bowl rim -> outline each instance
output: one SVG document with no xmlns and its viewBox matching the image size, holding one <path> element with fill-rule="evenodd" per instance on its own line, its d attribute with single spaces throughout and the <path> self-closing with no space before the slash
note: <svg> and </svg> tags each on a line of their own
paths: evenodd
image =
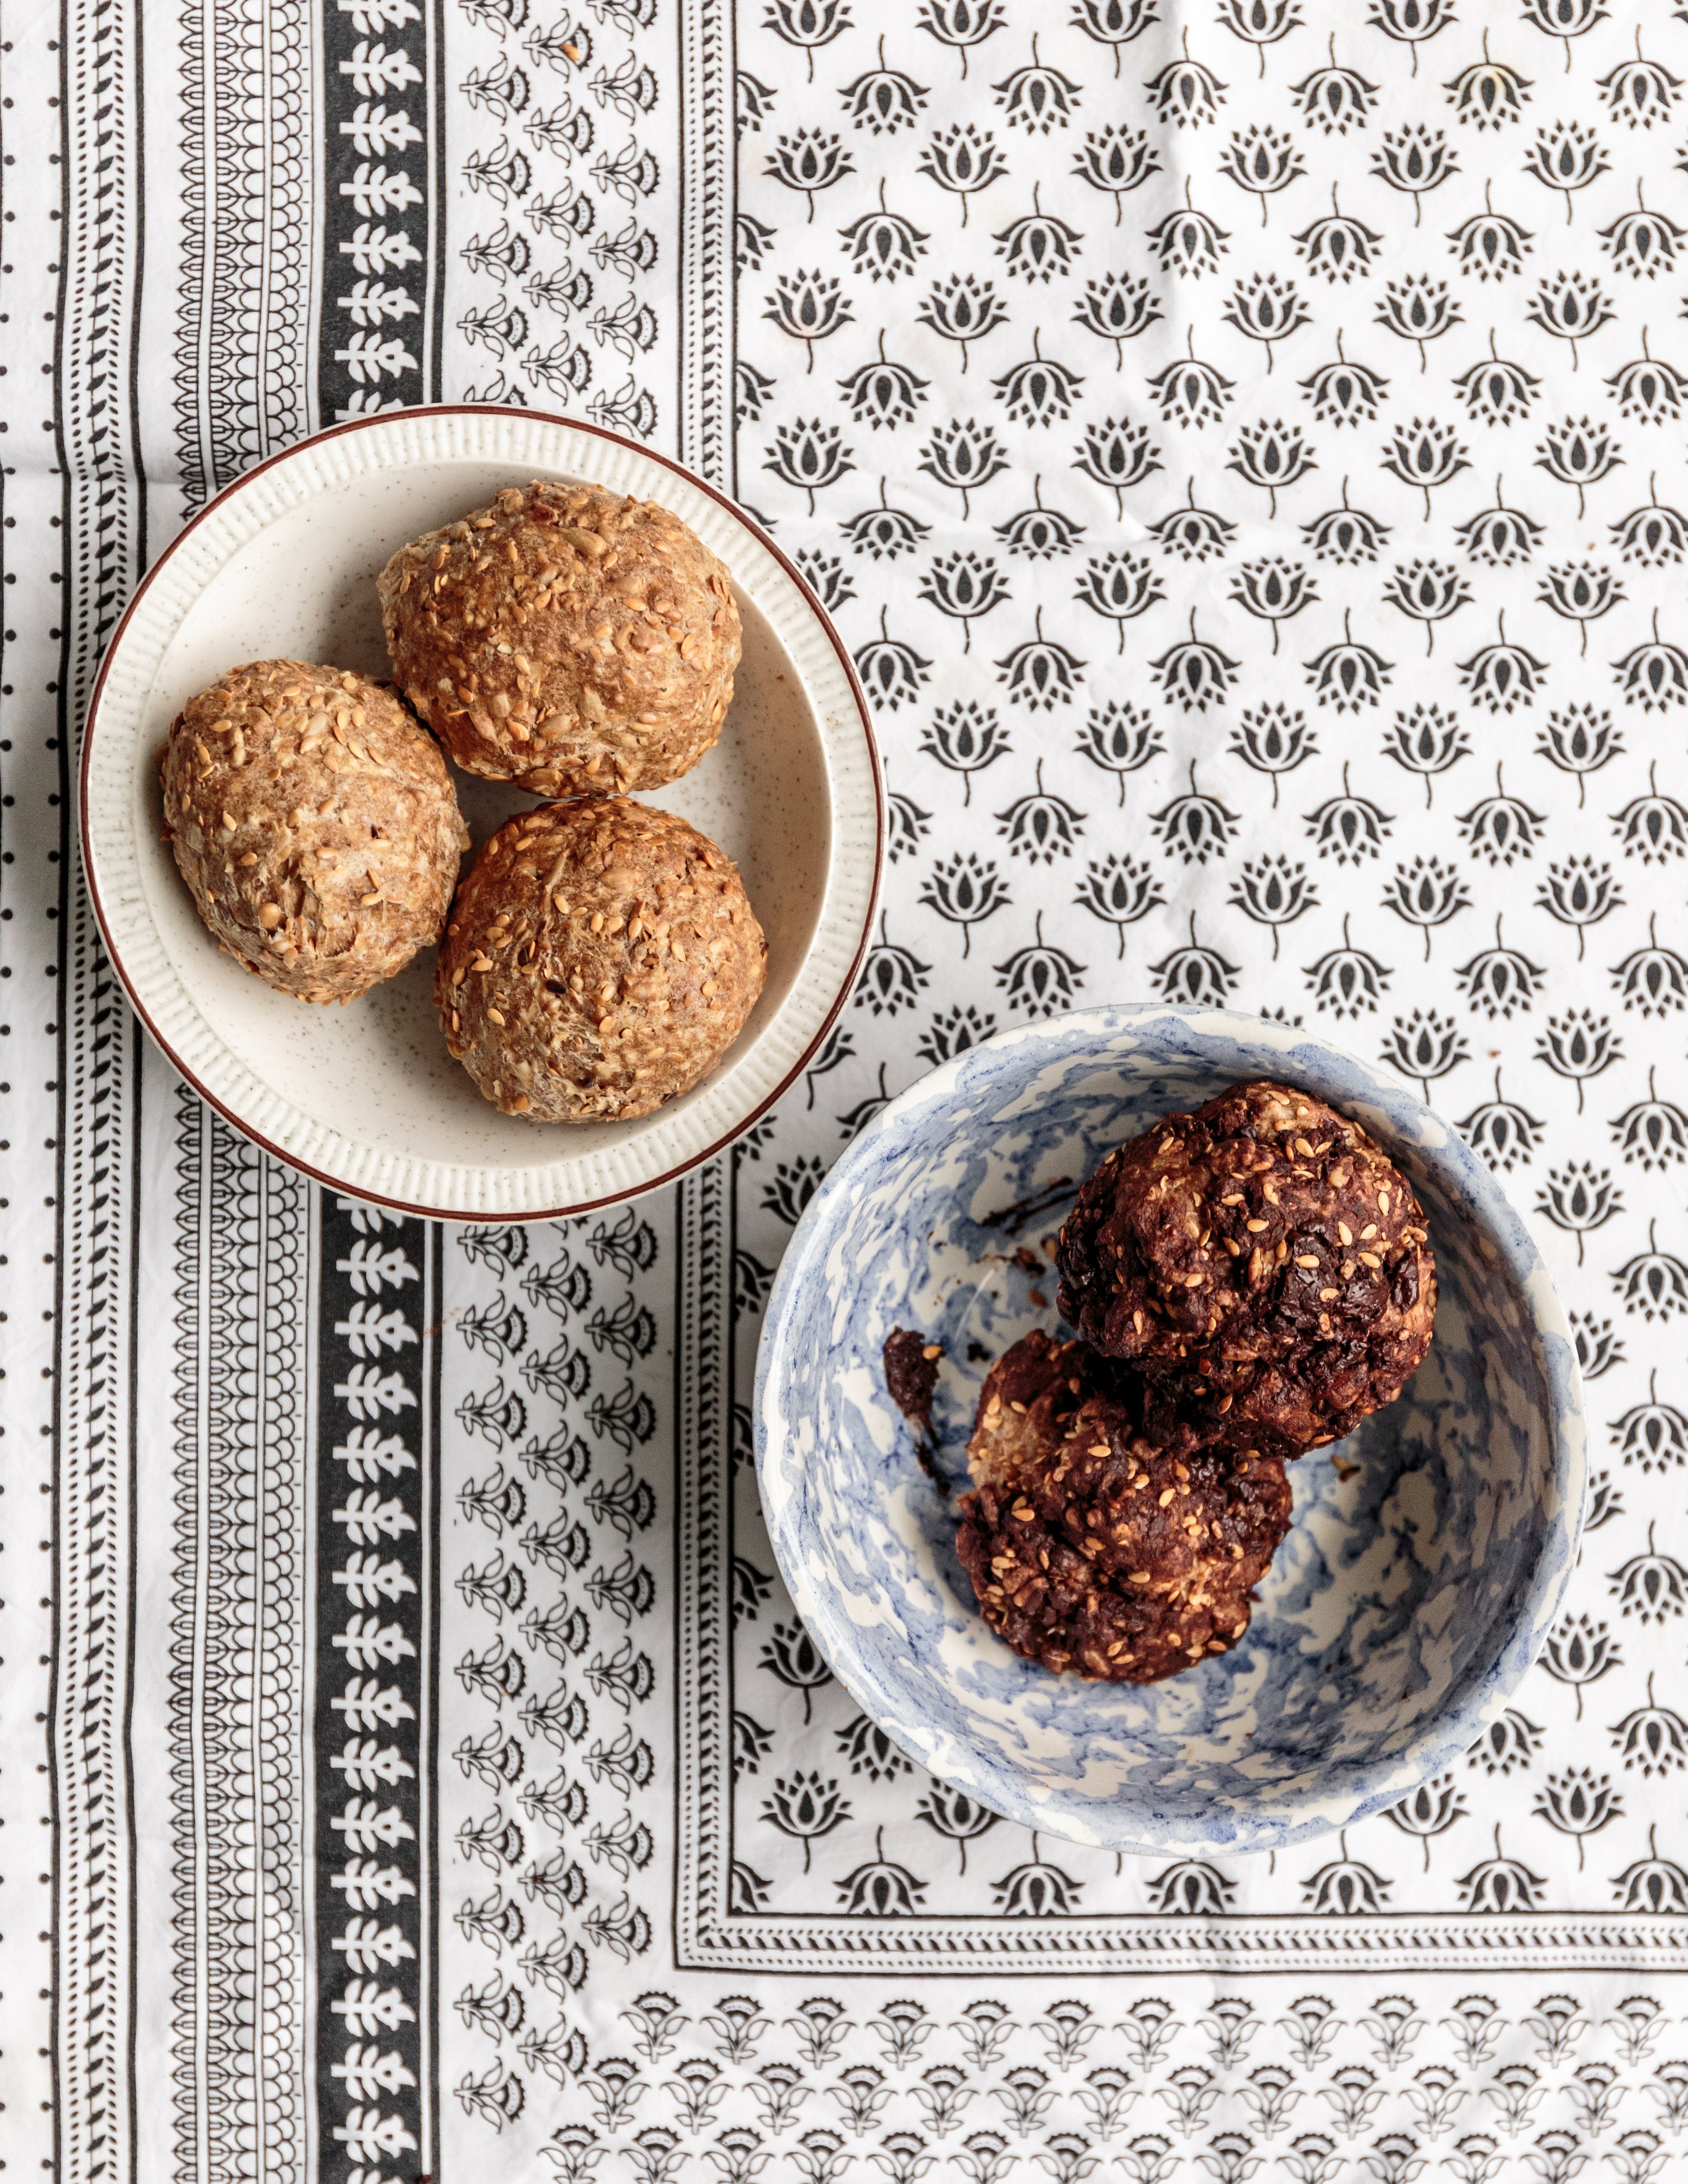
<svg viewBox="0 0 1688 2184">
<path fill-rule="evenodd" d="M 773 1284 L 758 1348 L 753 1409 L 758 1490 L 772 1551 L 799 1618 L 848 1694 L 889 1736 L 895 1713 L 873 1673 L 853 1655 L 849 1619 L 816 1601 L 802 1575 L 803 1544 L 794 1536 L 790 1497 L 771 1497 L 766 1488 L 777 1431 L 771 1418 L 772 1392 L 788 1382 L 787 1346 L 821 1226 L 876 1142 L 924 1108 L 939 1110 L 984 1054 L 1045 1043 L 1054 1032 L 1093 1031 L 1100 1060 L 1107 1042 L 1168 1022 L 1197 1045 L 1212 1037 L 1275 1050 L 1289 1067 L 1296 1048 L 1311 1048 L 1346 1081 L 1330 1102 L 1340 1109 L 1360 1097 L 1373 1100 L 1392 1123 L 1401 1112 L 1418 1111 L 1444 1134 L 1441 1145 L 1415 1148 L 1425 1161 L 1450 1167 L 1520 1291 L 1546 1390 L 1551 1474 L 1558 1497 L 1527 1584 L 1516 1598 L 1513 1629 L 1467 1705 L 1440 1713 L 1405 1752 L 1363 1772 L 1342 1809 L 1250 1825 L 1245 1843 L 1230 1832 L 1202 1836 L 1188 1825 L 1141 1812 L 1132 1816 L 1130 1835 L 1108 1828 L 1109 1801 L 1088 1803 L 1084 1831 L 1065 1835 L 1067 1813 L 1002 1791 L 993 1762 L 989 1794 L 982 1794 L 978 1778 L 957 1784 L 1009 1819 L 1057 1838 L 1142 1856 L 1256 1855 L 1338 1831 L 1396 1802 L 1453 1763 L 1512 1700 L 1556 1622 L 1579 1558 L 1587 1490 L 1586 1414 L 1574 1339 L 1539 1247 L 1511 1201 L 1454 1125 L 1413 1093 L 1403 1079 L 1306 1028 L 1228 1010 L 1122 1002 L 1071 1011 L 999 1031 L 916 1079 L 860 1130 L 816 1190 L 792 1233 Z M 911 1755 L 924 1771 L 955 1782 L 925 1756 Z"/>
<path fill-rule="evenodd" d="M 628 1201 L 675 1183 L 719 1154 L 772 1108 L 812 1061 L 852 994 L 871 943 L 883 876 L 887 824 L 885 780 L 869 706 L 853 657 L 811 583 L 760 521 L 728 494 L 677 459 L 624 435 L 561 411 L 505 404 L 436 403 L 376 412 L 321 427 L 263 458 L 209 499 L 153 560 L 131 594 L 104 649 L 84 715 L 77 770 L 77 835 L 83 878 L 104 948 L 130 1006 L 156 1046 L 194 1092 L 250 1142 L 317 1184 L 413 1217 L 454 1222 L 529 1223 L 573 1217 Z M 837 656 L 861 733 L 873 800 L 874 859 L 859 932 L 837 990 L 802 1051 L 770 1089 L 707 1144 L 653 1177 L 549 1207 L 475 1211 L 425 1203 L 346 1178 L 275 1142 L 209 1086 L 160 1029 L 125 958 L 121 934 L 102 896 L 97 858 L 92 845 L 91 792 L 103 698 L 125 634 L 155 583 L 197 530 L 270 470 L 324 443 L 365 431 L 453 415 L 558 426 L 614 447 L 667 471 L 726 510 L 774 560 Z"/>
</svg>

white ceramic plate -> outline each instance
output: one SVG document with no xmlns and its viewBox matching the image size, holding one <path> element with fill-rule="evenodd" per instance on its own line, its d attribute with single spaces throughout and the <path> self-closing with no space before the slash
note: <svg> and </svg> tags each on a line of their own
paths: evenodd
<svg viewBox="0 0 1688 2184">
<path fill-rule="evenodd" d="M 205 508 L 155 563 L 132 599 L 104 660 L 86 722 L 81 775 L 81 839 L 93 904 L 114 963 L 142 1022 L 182 1076 L 248 1136 L 305 1172 L 358 1195 L 444 1218 L 540 1218 L 582 1211 L 669 1182 L 718 1150 L 762 1113 L 804 1067 L 850 992 L 868 940 L 883 858 L 883 794 L 866 706 L 847 652 L 812 593 L 770 538 L 725 498 L 679 465 L 599 428 L 523 410 L 448 405 L 378 415 L 328 430 L 255 468 Z M 164 832 L 156 762 L 171 718 L 186 699 L 233 665 L 286 656 L 386 675 L 375 576 L 399 543 L 484 503 L 500 486 L 538 477 L 588 482 L 659 501 L 688 521 L 732 571 L 745 633 L 734 702 L 719 744 L 688 777 L 645 800 L 684 815 L 735 859 L 770 944 L 766 988 L 738 1041 L 704 1084 L 653 1116 L 623 1123 L 543 1127 L 499 1114 L 448 1054 L 432 1007 L 432 951 L 349 1007 L 310 1007 L 276 994 L 217 952 L 178 876 Z M 456 774 L 457 791 L 476 843 L 531 796 Z"/>
</svg>

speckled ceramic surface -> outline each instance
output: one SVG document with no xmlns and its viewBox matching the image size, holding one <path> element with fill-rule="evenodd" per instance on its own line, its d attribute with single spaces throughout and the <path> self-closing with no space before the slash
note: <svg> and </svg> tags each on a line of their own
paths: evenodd
<svg viewBox="0 0 1688 2184">
<path fill-rule="evenodd" d="M 142 1019 L 185 1078 L 248 1134 L 298 1167 L 363 1196 L 447 1217 L 538 1218 L 627 1196 L 685 1172 L 745 1128 L 802 1067 L 854 984 L 877 894 L 883 825 L 879 775 L 866 706 L 847 654 L 812 594 L 765 533 L 688 471 L 602 429 L 526 410 L 462 406 L 408 410 L 331 429 L 254 469 L 209 505 L 153 566 L 108 650 L 86 727 L 82 788 L 83 844 L 94 902 L 115 967 Z M 283 655 L 387 675 L 374 577 L 398 543 L 482 504 L 503 484 L 548 476 L 583 480 L 658 500 L 686 520 L 732 571 L 744 625 L 744 654 L 722 738 L 687 777 L 644 800 L 683 814 L 734 857 L 770 944 L 767 985 L 738 1041 L 705 1083 L 655 1115 L 623 1123 L 543 1127 L 499 1114 L 448 1055 L 432 1008 L 432 950 L 350 1007 L 314 1008 L 273 994 L 220 954 L 196 916 L 163 837 L 155 757 L 181 702 L 233 664 Z M 475 839 L 538 799 L 454 773 Z"/>
<path fill-rule="evenodd" d="M 811 1203 L 787 1251 L 772 1299 L 759 1362 L 755 1426 L 763 1509 L 783 1574 L 808 1629 L 858 1702 L 921 1764 L 1007 1815 L 1076 1841 L 1137 1852 L 1265 1851 L 1360 1819 L 1451 1763 L 1513 1691 L 1549 1630 L 1575 1559 L 1585 1481 L 1585 1429 L 1575 1355 L 1557 1297 L 1528 1232 L 1462 1139 L 1397 1081 L 1301 1030 L 1226 1012 L 1118 1007 L 1077 1013 L 997 1036 L 925 1078 L 862 1130 Z M 945 1346 L 935 1414 L 946 1474 L 965 1479 L 964 1443 L 987 1362 L 1032 1324 L 1056 1327 L 1053 1274 L 1020 1267 L 1011 1254 L 1054 1234 L 1079 1181 L 1119 1139 L 1238 1079 L 1270 1075 L 1328 1099 L 1375 1134 L 1408 1174 L 1428 1213 L 1441 1279 L 1435 1346 L 1404 1397 L 1344 1442 L 1294 1464 L 1295 1519 L 1240 1647 L 1156 1687 L 1101 1686 L 1025 1664 L 985 1629 L 954 1552 L 954 1512 L 916 1466 L 908 1431 L 885 1393 L 879 1351 L 894 1326 L 919 1329 Z"/>
</svg>

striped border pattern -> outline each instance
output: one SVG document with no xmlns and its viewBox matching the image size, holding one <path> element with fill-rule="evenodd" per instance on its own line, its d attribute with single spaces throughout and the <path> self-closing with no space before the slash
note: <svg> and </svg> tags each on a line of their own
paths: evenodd
<svg viewBox="0 0 1688 2184">
<path fill-rule="evenodd" d="M 434 1800 L 440 1230 L 324 1193 L 320 1195 L 320 1286 L 315 1319 L 319 1379 L 313 1602 L 315 1627 L 313 1727 L 315 2037 L 310 2048 L 318 2119 L 315 2176 L 321 2184 L 366 2184 L 390 2159 L 421 2172 L 437 2170 Z"/>
</svg>

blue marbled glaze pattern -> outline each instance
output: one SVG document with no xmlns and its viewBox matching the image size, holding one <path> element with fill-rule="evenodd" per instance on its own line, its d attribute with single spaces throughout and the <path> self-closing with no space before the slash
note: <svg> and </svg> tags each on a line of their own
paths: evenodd
<svg viewBox="0 0 1688 2184">
<path fill-rule="evenodd" d="M 755 1434 L 763 1507 L 777 1561 L 799 1613 L 838 1675 L 862 1708 L 928 1769 L 1014 1819 L 1073 1841 L 1143 1852 L 1271 1850 L 1364 1818 L 1452 1763 L 1515 1690 L 1552 1625 L 1575 1558 L 1585 1485 L 1585 1429 L 1575 1350 L 1530 1235 L 1461 1138 L 1396 1080 L 1299 1029 L 1222 1011 L 1107 1007 L 1003 1034 L 922 1078 L 855 1139 L 807 1209 L 787 1251 L 771 1301 L 759 1360 Z M 1078 1183 L 1119 1139 L 1238 1079 L 1271 1076 L 1325 1098 L 1372 1131 L 1412 1179 L 1429 1216 L 1441 1284 L 1435 1344 L 1404 1397 L 1344 1442 L 1292 1466 L 1295 1515 L 1242 1645 L 1172 1681 L 1140 1689 L 1058 1676 L 1019 1660 L 983 1625 L 954 1551 L 954 1512 L 916 1466 L 908 1431 L 884 1390 L 880 1350 L 894 1327 L 919 1329 L 945 1346 L 935 1414 L 949 1475 L 965 1477 L 964 1445 L 988 1359 L 1034 1323 L 1055 1328 L 1054 1283 L 1011 1256 L 1054 1233 Z M 989 1217 L 1031 1198 L 1044 1207 L 1017 1228 Z"/>
</svg>

